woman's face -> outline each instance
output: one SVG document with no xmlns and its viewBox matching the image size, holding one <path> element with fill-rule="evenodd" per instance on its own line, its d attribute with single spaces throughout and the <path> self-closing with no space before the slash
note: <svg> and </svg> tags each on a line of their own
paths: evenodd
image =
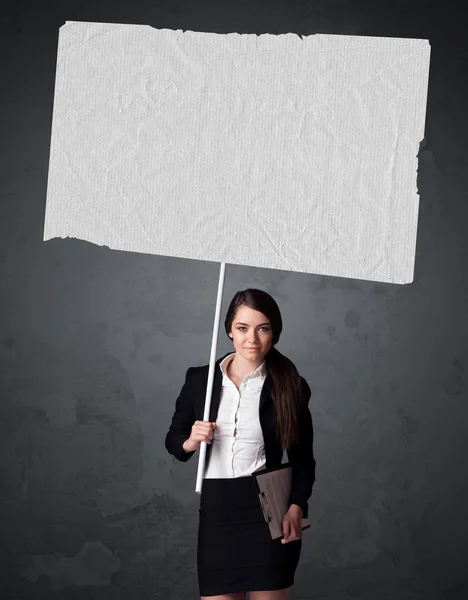
<svg viewBox="0 0 468 600">
<path fill-rule="evenodd" d="M 247 360 L 252 361 L 258 364 L 262 363 L 265 355 L 271 349 L 273 334 L 269 319 L 262 313 L 245 306 L 240 306 L 233 321 L 230 331 L 236 352 Z"/>
</svg>

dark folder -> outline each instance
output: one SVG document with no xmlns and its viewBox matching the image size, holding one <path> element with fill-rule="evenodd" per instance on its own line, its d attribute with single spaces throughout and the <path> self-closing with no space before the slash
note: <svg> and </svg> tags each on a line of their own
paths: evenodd
<svg viewBox="0 0 468 600">
<path fill-rule="evenodd" d="M 252 475 L 266 523 L 270 536 L 272 540 L 283 537 L 282 524 L 282 519 L 289 507 L 289 499 L 291 491 L 292 477 L 292 468 L 289 463 L 285 463 L 277 467 L 255 471 Z M 311 525 L 309 520 L 302 518 L 302 530 L 309 528 Z"/>
</svg>

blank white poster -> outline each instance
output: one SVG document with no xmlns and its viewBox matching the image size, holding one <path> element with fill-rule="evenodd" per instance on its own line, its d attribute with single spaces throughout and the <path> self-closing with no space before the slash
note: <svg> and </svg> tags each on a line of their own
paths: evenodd
<svg viewBox="0 0 468 600">
<path fill-rule="evenodd" d="M 430 53 L 428 40 L 334 35 L 311 35 L 302 39 L 295 34 L 221 34 L 152 28 L 148 26 L 70 21 L 60 28 L 58 50 L 44 234 L 44 239 L 72 237 L 118 250 L 401 284 L 413 281 L 419 201 L 416 184 L 419 146 L 424 136 Z"/>
</svg>

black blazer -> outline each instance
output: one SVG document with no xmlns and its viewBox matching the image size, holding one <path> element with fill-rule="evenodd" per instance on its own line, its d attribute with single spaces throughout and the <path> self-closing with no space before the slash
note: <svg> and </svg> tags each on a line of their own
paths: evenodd
<svg viewBox="0 0 468 600">
<path fill-rule="evenodd" d="M 184 384 L 176 402 L 175 410 L 170 427 L 165 440 L 165 446 L 168 452 L 180 461 L 187 462 L 195 452 L 186 453 L 182 446 L 191 434 L 191 429 L 195 421 L 203 419 L 209 365 L 188 368 Z M 299 416 L 299 440 L 287 451 L 289 463 L 292 467 L 292 487 L 290 497 L 290 504 L 297 504 L 302 508 L 304 518 L 308 516 L 308 501 L 311 496 L 313 484 L 315 480 L 315 461 L 313 451 L 313 427 L 311 415 L 308 405 L 311 395 L 311 390 L 305 379 L 301 377 L 303 392 L 303 402 Z M 267 374 L 260 396 L 259 415 L 265 446 L 266 468 L 277 467 L 282 463 L 283 453 L 282 447 L 276 435 L 273 403 L 270 392 L 272 384 L 271 375 Z M 215 362 L 215 370 L 209 420 L 214 423 L 217 419 L 222 383 L 222 374 L 219 364 L 230 352 Z M 208 443 L 206 451 L 206 465 L 208 462 L 212 446 Z"/>
</svg>

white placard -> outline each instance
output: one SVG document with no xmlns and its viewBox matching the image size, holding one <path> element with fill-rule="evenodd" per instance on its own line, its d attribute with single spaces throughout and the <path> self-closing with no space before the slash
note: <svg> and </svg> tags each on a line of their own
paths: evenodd
<svg viewBox="0 0 468 600">
<path fill-rule="evenodd" d="M 413 281 L 419 200 L 416 183 L 419 145 L 424 135 L 430 52 L 428 40 L 316 34 L 301 38 L 295 34 L 221 34 L 151 28 L 151 26 L 70 21 L 60 28 L 54 100 L 44 239 L 73 237 L 118 250 L 401 284 Z"/>
</svg>

